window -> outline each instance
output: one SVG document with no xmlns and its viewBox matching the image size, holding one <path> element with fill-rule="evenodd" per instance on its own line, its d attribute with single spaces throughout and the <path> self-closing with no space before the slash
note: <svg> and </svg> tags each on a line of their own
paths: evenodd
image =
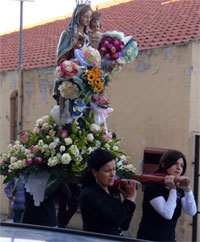
<svg viewBox="0 0 200 242">
<path fill-rule="evenodd" d="M 155 172 L 158 168 L 160 159 L 161 157 L 168 149 L 152 148 L 145 148 L 144 150 L 143 167 L 143 173 L 146 174 L 151 174 Z"/>
</svg>

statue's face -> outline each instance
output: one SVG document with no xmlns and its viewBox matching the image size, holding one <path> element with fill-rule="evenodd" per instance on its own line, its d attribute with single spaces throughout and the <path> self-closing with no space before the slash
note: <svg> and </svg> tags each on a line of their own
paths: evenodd
<svg viewBox="0 0 200 242">
<path fill-rule="evenodd" d="M 100 22 L 98 21 L 92 21 L 91 25 L 90 26 L 93 31 L 96 32 L 100 30 Z"/>
<path fill-rule="evenodd" d="M 80 15 L 80 21 L 79 22 L 82 27 L 87 27 L 89 24 L 91 19 L 92 13 L 92 12 L 93 11 L 89 10 L 85 12 Z"/>
</svg>

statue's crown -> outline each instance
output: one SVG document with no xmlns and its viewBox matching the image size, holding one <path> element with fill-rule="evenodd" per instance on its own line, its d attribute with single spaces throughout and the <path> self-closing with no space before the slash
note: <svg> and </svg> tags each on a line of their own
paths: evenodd
<svg viewBox="0 0 200 242">
<path fill-rule="evenodd" d="M 91 0 L 75 0 L 77 6 L 78 5 L 89 5 L 90 7 L 91 3 Z"/>
</svg>

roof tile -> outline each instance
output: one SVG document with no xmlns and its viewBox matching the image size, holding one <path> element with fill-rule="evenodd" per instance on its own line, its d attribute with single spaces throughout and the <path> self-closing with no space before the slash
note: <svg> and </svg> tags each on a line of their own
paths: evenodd
<svg viewBox="0 0 200 242">
<path fill-rule="evenodd" d="M 115 30 L 124 32 L 126 36 L 131 34 L 138 43 L 140 50 L 144 50 L 169 46 L 173 44 L 186 43 L 191 40 L 200 40 L 200 0 L 195 0 L 191 1 L 187 0 L 114 0 L 98 6 L 101 12 L 102 26 L 102 32 L 109 30 Z M 68 14 L 65 18 L 63 17 L 51 20 L 47 22 L 27 28 L 26 26 L 23 31 L 23 68 L 26 70 L 30 69 L 47 67 L 56 65 L 56 50 L 58 41 L 60 34 L 69 23 L 72 14 Z M 19 31 L 15 31 L 8 34 L 4 34 L 0 36 L 0 73 L 18 69 L 19 61 Z"/>
</svg>

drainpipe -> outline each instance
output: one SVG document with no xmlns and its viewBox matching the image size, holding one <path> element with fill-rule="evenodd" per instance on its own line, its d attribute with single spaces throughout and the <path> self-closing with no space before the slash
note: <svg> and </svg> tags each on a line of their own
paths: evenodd
<svg viewBox="0 0 200 242">
<path fill-rule="evenodd" d="M 23 1 L 20 1 L 20 38 L 19 55 L 19 65 L 20 83 L 20 130 L 22 130 L 24 125 L 23 126 L 24 121 L 23 118 L 24 112 L 23 114 L 24 108 L 24 88 L 23 71 Z"/>
<path fill-rule="evenodd" d="M 196 242 L 197 240 L 197 234 L 198 220 L 198 216 L 200 213 L 200 211 L 198 209 L 198 200 L 199 182 L 199 175 L 200 177 L 199 171 L 200 153 L 200 135 L 195 135 L 195 150 L 194 163 L 193 161 L 194 167 L 194 195 L 196 202 L 197 206 L 197 210 L 198 210 L 196 215 L 194 217 L 193 215 L 192 230 L 192 241 Z"/>
</svg>

